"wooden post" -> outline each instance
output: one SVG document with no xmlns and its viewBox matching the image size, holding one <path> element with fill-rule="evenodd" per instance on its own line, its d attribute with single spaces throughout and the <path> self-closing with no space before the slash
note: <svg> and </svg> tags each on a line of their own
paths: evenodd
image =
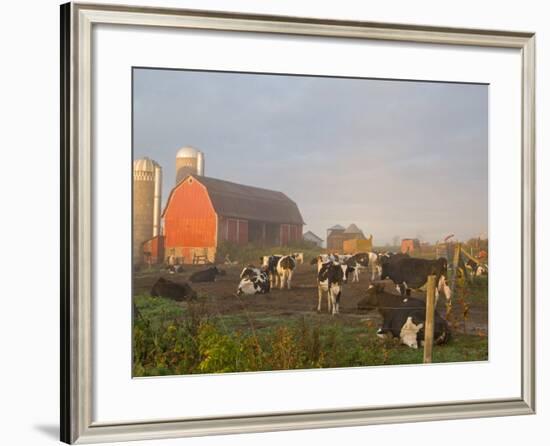
<svg viewBox="0 0 550 446">
<path fill-rule="evenodd" d="M 453 267 L 451 283 L 451 293 L 454 295 L 456 283 L 456 279 L 458 267 L 459 262 L 462 249 L 461 247 L 461 243 L 456 243 L 453 258 L 453 264 L 452 262 Z"/>
<path fill-rule="evenodd" d="M 433 338 L 434 330 L 435 295 L 436 281 L 436 275 L 429 275 L 427 283 L 426 306 L 426 313 L 424 331 L 424 356 L 423 363 L 431 363 L 432 361 Z"/>
</svg>

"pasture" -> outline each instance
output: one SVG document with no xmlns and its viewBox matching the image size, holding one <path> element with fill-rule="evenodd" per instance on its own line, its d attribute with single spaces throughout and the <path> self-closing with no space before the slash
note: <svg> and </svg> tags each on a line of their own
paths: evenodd
<svg viewBox="0 0 550 446">
<path fill-rule="evenodd" d="M 310 265 L 307 256 L 304 264 L 298 265 L 293 277 L 291 290 L 274 289 L 266 295 L 236 296 L 236 290 L 243 265 L 220 265 L 227 274 L 217 277 L 216 282 L 191 284 L 199 297 L 195 302 L 177 302 L 163 298 L 149 297 L 149 289 L 160 276 L 181 284 L 193 273 L 206 267 L 186 265 L 183 273 L 173 274 L 154 268 L 134 273 L 133 376 L 143 376 L 316 368 L 411 364 L 422 362 L 422 349 L 415 350 L 399 344 L 397 339 L 382 340 L 375 335 L 381 320 L 378 312 L 360 313 L 356 305 L 364 295 L 369 284 L 368 273 L 363 269 L 358 283 L 349 282 L 344 286 L 339 315 L 331 316 L 326 311 L 326 296 L 322 301 L 322 313 L 317 313 L 317 300 L 316 267 Z M 479 361 L 488 359 L 487 314 L 487 277 L 482 277 L 472 284 L 465 280 L 459 280 L 449 320 L 454 334 L 449 344 L 434 347 L 433 362 Z M 444 298 L 441 297 L 437 310 L 444 315 Z M 395 293 L 392 282 L 387 282 L 386 290 Z M 423 293 L 413 293 L 414 297 L 424 299 Z"/>
</svg>

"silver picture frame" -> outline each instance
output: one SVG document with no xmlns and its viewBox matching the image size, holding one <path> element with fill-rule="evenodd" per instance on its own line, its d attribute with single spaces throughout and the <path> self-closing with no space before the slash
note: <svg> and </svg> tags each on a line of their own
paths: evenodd
<svg viewBox="0 0 550 446">
<path fill-rule="evenodd" d="M 61 5 L 61 294 L 61 441 L 72 444 L 286 430 L 368 425 L 373 424 L 534 414 L 535 410 L 535 83 L 535 33 L 525 32 L 447 28 L 393 24 L 205 11 L 92 4 L 69 3 Z M 172 419 L 116 424 L 102 424 L 93 421 L 92 338 L 92 294 L 91 290 L 92 218 L 92 28 L 99 24 L 198 29 L 362 39 L 519 49 L 522 61 L 522 235 L 521 299 L 522 315 L 521 398 L 469 401 L 451 401 L 435 404 L 303 412 L 292 412 L 197 419 Z"/>
</svg>

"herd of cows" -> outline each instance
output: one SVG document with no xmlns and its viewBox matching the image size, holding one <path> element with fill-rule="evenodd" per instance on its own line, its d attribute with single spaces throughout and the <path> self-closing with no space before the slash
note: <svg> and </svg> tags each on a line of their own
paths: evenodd
<svg viewBox="0 0 550 446">
<path fill-rule="evenodd" d="M 436 307 L 439 294 L 444 293 L 448 310 L 451 303 L 451 290 L 447 283 L 447 261 L 443 258 L 432 260 L 411 257 L 407 254 L 365 252 L 352 255 L 322 254 L 312 259 L 310 263 L 316 266 L 316 279 L 318 291 L 318 300 L 317 311 L 321 313 L 323 297 L 326 295 L 328 313 L 337 316 L 346 282 L 359 282 L 360 271 L 365 270 L 370 271 L 369 284 L 364 297 L 358 304 L 358 309 L 362 311 L 378 310 L 383 318 L 383 322 L 377 333 L 381 338 L 390 335 L 400 338 L 401 343 L 416 349 L 422 343 L 426 309 L 424 300 L 412 298 L 411 291 L 423 287 L 430 275 L 436 275 Z M 288 255 L 270 255 L 261 257 L 259 266 L 249 265 L 243 268 L 237 288 L 237 295 L 268 294 L 273 288 L 291 289 L 293 274 L 298 264 L 304 263 L 304 257 L 301 252 Z M 188 283 L 180 284 L 160 277 L 151 289 L 151 295 L 171 298 L 178 301 L 191 300 L 196 298 L 197 294 Z M 434 344 L 445 344 L 450 338 L 450 330 L 447 322 L 436 310 L 434 324 Z M 214 282 L 217 276 L 226 274 L 223 270 L 215 266 L 193 273 L 189 278 L 189 282 Z M 389 279 L 393 282 L 398 294 L 392 294 L 385 291 L 385 281 Z M 178 273 L 171 266 L 170 273 Z"/>
</svg>

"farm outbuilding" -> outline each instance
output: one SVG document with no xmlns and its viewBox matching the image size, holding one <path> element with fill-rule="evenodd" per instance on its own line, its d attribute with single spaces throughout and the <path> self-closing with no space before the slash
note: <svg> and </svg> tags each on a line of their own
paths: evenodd
<svg viewBox="0 0 550 446">
<path fill-rule="evenodd" d="M 311 243 L 318 247 L 322 247 L 323 243 L 323 239 L 321 238 L 311 231 L 307 231 L 307 232 L 303 234 L 303 240 Z"/>
<path fill-rule="evenodd" d="M 346 241 L 363 240 L 367 240 L 362 230 L 352 223 L 346 228 L 339 225 L 335 225 L 327 230 L 327 250 L 341 253 L 346 252 L 345 243 Z M 370 241 L 372 242 L 372 235 Z"/>
<path fill-rule="evenodd" d="M 174 256 L 182 263 L 190 263 L 199 256 L 214 262 L 218 245 L 222 242 L 229 242 L 242 245 L 249 243 L 270 246 L 285 246 L 301 239 L 304 222 L 296 203 L 281 192 L 239 184 L 223 180 L 194 175 L 189 175 L 176 185 L 169 196 L 162 216 L 164 220 L 165 256 Z"/>
<path fill-rule="evenodd" d="M 344 234 L 345 228 L 338 224 L 327 229 L 327 250 L 332 251 L 338 251 L 343 248 Z"/>
<path fill-rule="evenodd" d="M 419 251 L 421 247 L 419 239 L 415 238 L 414 239 L 410 238 L 406 238 L 401 240 L 401 252 L 405 254 L 406 253 L 412 253 L 415 251 Z"/>
</svg>

